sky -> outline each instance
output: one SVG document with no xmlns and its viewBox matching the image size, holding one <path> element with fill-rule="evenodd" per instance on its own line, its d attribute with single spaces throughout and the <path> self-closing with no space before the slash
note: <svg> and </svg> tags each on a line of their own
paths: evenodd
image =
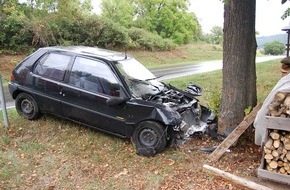
<svg viewBox="0 0 290 190">
<path fill-rule="evenodd" d="M 290 1 L 288 1 L 282 5 L 280 0 L 256 0 L 256 30 L 260 36 L 266 36 L 284 33 L 287 32 L 280 30 L 284 27 L 290 25 L 290 17 L 284 20 L 280 19 L 285 10 L 290 7 Z M 221 0 L 190 0 L 190 5 L 189 10 L 195 13 L 201 26 L 204 33 L 209 33 L 213 26 L 218 26 L 223 27 L 224 6 Z M 92 3 L 96 12 L 100 12 L 100 4 L 101 0 L 92 0 Z"/>
</svg>

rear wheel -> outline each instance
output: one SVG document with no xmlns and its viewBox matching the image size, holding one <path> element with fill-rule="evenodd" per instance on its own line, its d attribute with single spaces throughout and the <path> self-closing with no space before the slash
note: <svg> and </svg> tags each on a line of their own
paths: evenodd
<svg viewBox="0 0 290 190">
<path fill-rule="evenodd" d="M 166 146 L 167 142 L 166 135 L 167 137 L 167 133 L 166 131 L 162 125 L 156 122 L 150 121 L 147 121 L 139 123 L 134 132 L 132 138 L 132 140 L 136 147 L 137 154 L 140 155 L 150 157 L 148 156 L 153 156 L 158 153 L 164 150 Z"/>
<path fill-rule="evenodd" d="M 34 120 L 38 118 L 39 116 L 40 115 L 38 106 L 34 98 L 30 95 L 26 93 L 20 93 L 16 98 L 15 103 L 17 112 L 22 116 L 30 120 Z"/>
</svg>

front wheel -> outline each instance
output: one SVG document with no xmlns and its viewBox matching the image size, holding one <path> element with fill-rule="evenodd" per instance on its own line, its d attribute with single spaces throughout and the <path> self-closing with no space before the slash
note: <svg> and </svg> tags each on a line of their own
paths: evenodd
<svg viewBox="0 0 290 190">
<path fill-rule="evenodd" d="M 30 120 L 34 120 L 38 118 L 39 116 L 40 115 L 38 106 L 34 98 L 30 95 L 26 93 L 20 93 L 17 97 L 15 101 L 16 109 L 19 114 L 25 118 L 29 119 Z"/>
<path fill-rule="evenodd" d="M 136 150 L 138 155 L 147 156 L 145 157 L 153 156 L 158 153 L 164 150 L 166 146 L 167 142 L 167 133 L 163 126 L 160 124 L 156 122 L 150 121 L 146 121 L 138 124 L 138 125 L 134 131 L 132 138 L 132 140 L 135 146 L 136 146 Z"/>
</svg>

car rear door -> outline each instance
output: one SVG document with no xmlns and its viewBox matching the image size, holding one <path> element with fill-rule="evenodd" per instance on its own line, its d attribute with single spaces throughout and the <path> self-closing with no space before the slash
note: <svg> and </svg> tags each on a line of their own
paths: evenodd
<svg viewBox="0 0 290 190">
<path fill-rule="evenodd" d="M 126 110 L 125 105 L 120 105 L 109 107 L 106 103 L 107 100 L 112 97 L 123 97 L 125 94 L 122 86 L 112 69 L 104 62 L 100 60 L 83 57 L 76 57 L 67 81 L 68 85 L 62 87 L 61 92 L 63 96 L 62 106 L 65 117 L 73 120 L 78 121 L 97 128 L 104 131 L 122 136 L 126 136 L 125 125 Z"/>
<path fill-rule="evenodd" d="M 34 88 L 32 89 L 33 93 L 36 97 L 40 110 L 44 112 L 47 112 L 61 116 L 63 116 L 62 108 L 61 107 L 62 95 L 60 95 L 60 91 L 64 81 L 65 75 L 74 57 L 64 52 L 55 51 L 57 52 L 49 52 L 43 55 L 36 63 L 34 67 L 32 75 L 33 83 Z"/>
</svg>

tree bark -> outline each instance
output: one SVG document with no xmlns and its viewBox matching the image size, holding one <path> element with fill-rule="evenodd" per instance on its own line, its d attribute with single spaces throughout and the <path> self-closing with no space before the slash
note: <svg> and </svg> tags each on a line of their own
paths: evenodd
<svg viewBox="0 0 290 190">
<path fill-rule="evenodd" d="M 228 135 L 232 130 L 236 128 L 243 119 L 245 115 L 244 110 L 249 107 L 253 107 L 257 104 L 256 81 L 256 63 L 255 65 L 256 52 L 255 23 L 256 0 L 231 0 L 223 6 L 225 10 L 224 15 L 224 32 L 223 55 L 223 83 L 221 103 L 221 111 L 219 117 L 219 132 Z"/>
</svg>

